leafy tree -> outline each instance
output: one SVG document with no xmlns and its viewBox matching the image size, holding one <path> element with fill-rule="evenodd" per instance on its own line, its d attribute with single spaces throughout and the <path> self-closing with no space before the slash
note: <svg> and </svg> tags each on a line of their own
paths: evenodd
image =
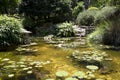
<svg viewBox="0 0 120 80">
<path fill-rule="evenodd" d="M 24 13 L 25 15 L 26 16 L 30 18 L 35 21 L 38 21 L 35 23 L 41 22 L 41 20 L 46 22 L 50 21 L 49 22 L 51 21 L 53 22 L 60 21 L 64 21 L 69 19 L 69 17 L 68 17 L 70 14 L 71 13 L 70 6 L 68 3 L 63 0 L 22 0 L 22 1 L 19 7 L 19 13 Z"/>
<path fill-rule="evenodd" d="M 16 13 L 16 8 L 18 7 L 20 0 L 0 0 L 0 13 L 3 14 L 11 14 Z"/>
</svg>

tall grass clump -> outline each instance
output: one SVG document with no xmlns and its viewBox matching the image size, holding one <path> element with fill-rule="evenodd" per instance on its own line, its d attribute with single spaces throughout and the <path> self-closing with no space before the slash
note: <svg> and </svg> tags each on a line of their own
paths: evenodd
<svg viewBox="0 0 120 80">
<path fill-rule="evenodd" d="M 96 16 L 95 19 L 96 25 L 97 27 L 95 31 L 89 35 L 88 36 L 88 41 L 94 43 L 101 43 L 106 45 L 119 46 L 120 46 L 120 18 L 119 20 L 120 14 L 120 9 L 118 9 L 115 7 L 107 7 L 103 8 Z"/>
<path fill-rule="evenodd" d="M 103 39 L 105 32 L 110 28 L 108 27 L 109 25 L 108 21 L 105 21 L 103 22 L 98 25 L 97 26 L 97 27 L 93 33 L 89 34 L 87 38 L 88 42 L 98 44 L 103 43 Z"/>
</svg>

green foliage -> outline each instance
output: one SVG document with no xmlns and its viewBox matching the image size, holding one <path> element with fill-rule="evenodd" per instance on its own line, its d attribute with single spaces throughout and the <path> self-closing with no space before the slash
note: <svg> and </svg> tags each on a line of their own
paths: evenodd
<svg viewBox="0 0 120 80">
<path fill-rule="evenodd" d="M 111 4 L 120 8 L 120 0 L 111 0 Z"/>
<path fill-rule="evenodd" d="M 47 22 L 51 22 L 49 21 L 55 22 L 64 21 L 69 19 L 71 17 L 67 17 L 69 16 L 71 12 L 69 4 L 69 2 L 58 0 L 57 1 L 55 0 L 22 0 L 22 1 L 19 7 L 19 13 L 24 13 L 26 16 L 31 18 L 32 20 L 37 22 L 37 23 L 42 21 Z"/>
<path fill-rule="evenodd" d="M 57 27 L 57 36 L 62 37 L 71 37 L 75 35 L 75 33 L 73 29 L 73 23 L 64 22 L 66 23 L 58 24 Z"/>
<path fill-rule="evenodd" d="M 33 20 L 28 17 L 25 17 L 22 22 L 23 26 L 26 28 L 30 28 L 35 26 L 35 24 Z"/>
<path fill-rule="evenodd" d="M 119 34 L 120 30 L 119 28 L 119 24 L 120 22 L 118 18 L 119 16 L 119 9 L 115 7 L 111 6 L 112 7 L 108 6 L 103 8 L 99 11 L 98 11 L 96 15 L 95 16 L 95 23 L 97 27 L 95 31 L 89 35 L 88 36 L 88 41 L 92 42 L 93 43 L 101 43 L 109 45 L 120 45 L 119 38 L 120 37 Z"/>
<path fill-rule="evenodd" d="M 98 23 L 105 20 L 110 19 L 112 15 L 114 15 L 117 10 L 117 8 L 112 6 L 108 6 L 103 8 L 98 12 L 97 13 L 95 16 L 95 23 Z"/>
<path fill-rule="evenodd" d="M 91 6 L 94 6 L 100 8 L 107 6 L 120 6 L 120 0 L 92 0 L 91 2 Z"/>
<path fill-rule="evenodd" d="M 0 0 L 0 13 L 3 14 L 13 14 L 17 12 L 16 8 L 18 8 L 18 6 L 21 0 Z"/>
<path fill-rule="evenodd" d="M 77 17 L 76 22 L 77 24 L 82 25 L 89 26 L 94 24 L 94 15 L 98 12 L 95 10 L 87 10 L 85 11 L 84 11 L 80 13 L 79 14 Z"/>
<path fill-rule="evenodd" d="M 92 0 L 91 2 L 91 6 L 95 6 L 96 7 L 101 8 L 108 5 L 111 5 L 111 1 L 113 0 Z"/>
<path fill-rule="evenodd" d="M 74 18 L 76 18 L 78 14 L 84 10 L 84 3 L 83 2 L 79 2 L 75 8 L 73 10 L 72 14 Z"/>
<path fill-rule="evenodd" d="M 0 17 L 0 45 L 1 47 L 5 46 L 9 46 L 14 44 L 15 45 L 19 44 L 20 42 L 20 38 L 21 40 L 20 35 L 20 30 L 22 27 L 22 26 L 19 20 L 16 19 L 11 17 L 7 17 L 6 15 L 3 16 L 2 14 Z"/>
</svg>

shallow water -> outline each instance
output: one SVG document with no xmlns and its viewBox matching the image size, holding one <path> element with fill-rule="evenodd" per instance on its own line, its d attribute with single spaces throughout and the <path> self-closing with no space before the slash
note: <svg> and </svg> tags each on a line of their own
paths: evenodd
<svg viewBox="0 0 120 80">
<path fill-rule="evenodd" d="M 38 45 L 36 46 L 30 47 L 33 49 L 37 49 L 37 51 L 36 55 L 30 55 L 28 56 L 24 55 L 20 56 L 22 55 L 17 55 L 17 57 L 14 55 L 10 55 L 13 53 L 11 52 L 3 52 L 5 53 L 1 52 L 0 55 L 2 57 L 11 57 L 13 59 L 19 59 L 21 58 L 34 60 L 41 61 L 50 61 L 51 63 L 46 65 L 45 67 L 49 72 L 49 77 L 54 78 L 55 76 L 56 71 L 63 70 L 67 71 L 69 72 L 69 76 L 70 76 L 75 72 L 80 70 L 85 71 L 87 71 L 83 65 L 81 65 L 77 62 L 76 62 L 70 57 L 73 52 L 74 51 L 76 50 L 83 51 L 96 50 L 100 52 L 104 52 L 103 51 L 110 55 L 110 56 L 113 60 L 111 61 L 111 65 L 109 67 L 114 70 L 114 72 L 104 75 L 100 74 L 98 70 L 98 72 L 96 72 L 96 76 L 100 77 L 98 78 L 103 78 L 109 80 L 120 80 L 120 67 L 119 69 L 120 65 L 120 51 L 106 50 L 99 49 L 94 47 L 87 47 L 89 46 L 84 47 L 68 48 L 59 48 L 52 45 L 54 44 L 50 44 L 46 43 L 41 39 L 37 40 Z M 9 54 L 6 54 L 7 53 Z"/>
</svg>

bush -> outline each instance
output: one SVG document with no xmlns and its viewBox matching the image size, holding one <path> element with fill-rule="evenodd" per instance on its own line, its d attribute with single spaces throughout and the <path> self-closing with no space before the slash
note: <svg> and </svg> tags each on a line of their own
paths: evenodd
<svg viewBox="0 0 120 80">
<path fill-rule="evenodd" d="M 1 47 L 13 45 L 14 44 L 15 45 L 19 44 L 21 39 L 20 36 L 20 30 L 22 27 L 22 26 L 19 20 L 16 19 L 11 17 L 7 17 L 6 15 L 3 16 L 2 14 L 0 17 L 0 45 Z"/>
<path fill-rule="evenodd" d="M 118 8 L 111 6 L 113 7 L 108 6 L 103 8 L 98 12 L 97 13 L 95 16 L 95 23 L 100 23 L 100 22 L 105 20 L 110 19 L 111 16 L 114 15 L 117 9 Z"/>
<path fill-rule="evenodd" d="M 77 15 L 76 23 L 80 25 L 82 25 L 89 26 L 94 24 L 94 15 L 95 15 L 97 11 L 95 10 L 85 10 L 87 11 L 83 11 L 82 13 L 79 13 L 78 17 Z"/>
<path fill-rule="evenodd" d="M 75 33 L 73 29 L 73 23 L 64 22 L 66 23 L 58 24 L 57 27 L 57 36 L 62 37 L 70 37 L 75 36 Z"/>
</svg>

